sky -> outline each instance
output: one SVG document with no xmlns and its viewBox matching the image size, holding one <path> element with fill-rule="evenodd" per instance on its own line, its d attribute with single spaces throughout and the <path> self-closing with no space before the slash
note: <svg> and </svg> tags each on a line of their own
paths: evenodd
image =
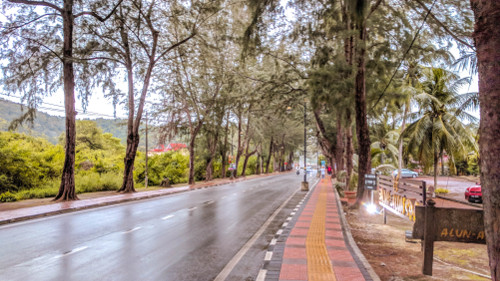
<svg viewBox="0 0 500 281">
<path fill-rule="evenodd" d="M 101 91 L 95 91 L 88 103 L 87 111 L 85 113 L 82 107 L 82 101 L 78 97 L 75 105 L 78 113 L 77 119 L 93 119 L 98 118 L 115 119 L 112 100 L 106 99 L 103 95 Z M 51 96 L 44 98 L 43 102 L 39 109 L 40 111 L 57 116 L 64 116 L 64 97 L 62 89 Z M 478 92 L 478 80 L 476 75 L 469 86 L 465 86 L 461 89 L 460 93 L 473 92 Z M 127 118 L 128 113 L 121 104 L 116 107 L 116 118 Z M 14 95 L 6 96 L 5 93 L 0 93 L 0 98 L 6 99 L 18 103 L 20 102 L 20 96 Z M 459 55 L 458 49 L 454 46 L 450 51 L 457 59 Z M 294 17 L 290 8 L 286 8 L 285 13 L 287 17 Z M 464 71 L 460 73 L 461 77 L 469 76 L 468 72 Z M 118 87 L 122 89 L 122 91 L 126 92 L 126 83 Z M 0 13 L 0 22 L 5 22 L 5 17 Z M 287 0 L 281 0 L 281 5 L 286 6 Z M 473 115 L 479 117 L 479 112 L 472 112 Z"/>
</svg>

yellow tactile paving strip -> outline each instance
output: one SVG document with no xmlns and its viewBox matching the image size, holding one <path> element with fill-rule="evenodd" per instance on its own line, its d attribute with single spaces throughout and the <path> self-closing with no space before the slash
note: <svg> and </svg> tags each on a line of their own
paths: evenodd
<svg viewBox="0 0 500 281">
<path fill-rule="evenodd" d="M 325 243 L 325 220 L 327 208 L 327 185 L 320 185 L 321 190 L 319 194 L 318 199 L 306 240 L 307 263 L 308 267 L 308 280 L 311 281 L 321 280 L 336 281 L 336 279 Z"/>
</svg>

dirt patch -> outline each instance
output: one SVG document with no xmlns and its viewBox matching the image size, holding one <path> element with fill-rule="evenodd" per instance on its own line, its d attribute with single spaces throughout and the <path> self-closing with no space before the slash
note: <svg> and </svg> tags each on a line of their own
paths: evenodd
<svg viewBox="0 0 500 281">
<path fill-rule="evenodd" d="M 405 241 L 405 230 L 411 230 L 413 225 L 411 221 L 387 214 L 387 224 L 383 224 L 383 214 L 371 215 L 359 210 L 348 210 L 344 207 L 346 218 L 349 223 L 353 237 L 362 252 L 375 271 L 382 280 L 398 281 L 405 280 L 491 280 L 480 275 L 489 276 L 488 258 L 486 245 L 443 242 L 435 242 L 434 251 L 433 276 L 422 275 L 423 254 L 420 241 L 410 242 Z"/>
</svg>

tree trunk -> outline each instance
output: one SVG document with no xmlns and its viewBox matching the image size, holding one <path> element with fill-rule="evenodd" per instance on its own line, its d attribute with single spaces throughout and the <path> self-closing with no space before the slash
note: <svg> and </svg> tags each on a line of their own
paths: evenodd
<svg viewBox="0 0 500 281">
<path fill-rule="evenodd" d="M 224 139 L 224 143 L 221 155 L 222 157 L 222 161 L 221 174 L 222 172 L 221 178 L 225 178 L 226 176 L 226 172 L 227 166 L 226 168 L 227 160 L 227 146 L 228 142 L 229 126 L 229 110 L 227 113 L 226 121 L 225 134 Z"/>
<path fill-rule="evenodd" d="M 137 148 L 134 144 L 137 142 L 135 140 L 136 136 L 134 133 L 134 107 L 135 109 L 134 100 L 133 75 L 132 68 L 132 63 L 129 56 L 127 60 L 128 66 L 127 65 L 128 91 L 128 101 L 129 113 L 127 125 L 127 141 L 126 154 L 124 160 L 124 172 L 122 185 L 119 191 L 124 191 L 131 192 L 135 191 L 133 178 L 133 174 L 135 158 Z"/>
<path fill-rule="evenodd" d="M 480 119 L 480 137 L 479 141 L 480 153 L 480 173 L 483 197 L 485 232 L 489 258 L 489 262 L 492 280 L 500 280 L 500 219 L 500 172 L 500 131 L 500 75 L 500 30 L 498 26 L 500 19 L 500 1 L 494 0 L 487 1 L 483 0 L 471 0 L 471 4 L 475 17 L 475 29 L 473 36 L 477 53 L 479 79 Z"/>
<path fill-rule="evenodd" d="M 263 174 L 263 157 L 260 153 L 259 156 L 259 174 Z"/>
<path fill-rule="evenodd" d="M 133 100 L 134 100 L 132 67 L 131 52 L 128 43 L 128 36 L 126 32 L 122 32 L 121 35 L 126 51 L 129 94 L 129 111 L 128 130 L 126 154 L 124 162 L 125 162 L 124 174 L 122 187 L 117 191 L 126 193 L 135 192 L 133 176 L 134 164 L 138 146 L 140 141 L 139 130 L 140 124 L 142 117 L 144 105 L 150 82 L 153 69 L 155 65 L 155 61 L 158 37 L 158 33 L 153 34 L 151 54 L 149 58 L 148 66 L 143 80 L 143 84 L 136 115 L 134 121 L 134 111 L 135 109 Z M 133 121 L 133 127 L 129 126 Z"/>
<path fill-rule="evenodd" d="M 241 176 L 246 176 L 246 170 L 249 158 L 258 151 L 256 150 L 255 150 L 249 153 L 248 151 L 248 147 L 247 147 L 244 161 L 242 169 L 242 173 Z"/>
<path fill-rule="evenodd" d="M 444 154 L 442 150 L 440 153 L 441 170 L 441 175 L 444 176 L 445 174 L 444 159 Z"/>
<path fill-rule="evenodd" d="M 271 136 L 270 144 L 269 149 L 268 157 L 266 163 L 266 173 L 269 173 L 269 169 L 271 157 L 272 157 L 273 149 L 273 136 Z"/>
<path fill-rule="evenodd" d="M 433 158 L 434 162 L 433 164 L 434 168 L 434 184 L 432 189 L 431 189 L 433 194 L 436 189 L 437 189 L 437 181 L 438 169 L 438 165 L 439 157 L 437 152 L 435 151 L 432 153 L 434 154 Z"/>
<path fill-rule="evenodd" d="M 191 136 L 188 151 L 189 149 L 189 171 L 188 184 L 191 185 L 195 184 L 194 173 L 194 164 L 195 152 L 194 154 L 195 137 L 193 136 Z"/>
<path fill-rule="evenodd" d="M 75 120 L 76 116 L 74 90 L 75 86 L 72 56 L 73 46 L 73 37 L 74 17 L 72 12 L 73 4 L 73 0 L 66 0 L 64 3 L 64 8 L 62 12 L 63 22 L 63 36 L 64 40 L 63 49 L 63 69 L 65 108 L 65 125 L 66 129 L 65 134 L 65 157 L 60 187 L 59 186 L 59 191 L 54 200 L 75 200 L 79 199 L 76 195 L 74 174 L 75 156 L 76 129 Z"/>
<path fill-rule="evenodd" d="M 343 131 L 344 129 L 342 125 L 342 111 L 339 110 L 339 113 L 337 117 L 337 137 L 336 150 L 335 157 L 336 167 L 331 167 L 334 168 L 334 172 L 337 173 L 342 170 L 343 170 L 344 166 L 344 160 L 343 162 L 344 152 L 345 146 L 343 142 L 344 138 Z"/>
<path fill-rule="evenodd" d="M 208 161 L 207 164 L 206 169 L 206 173 L 205 180 L 208 181 L 212 180 L 213 178 L 213 157 L 211 156 Z"/>
<path fill-rule="evenodd" d="M 398 179 L 401 178 L 401 173 L 403 157 L 403 140 L 402 136 L 405 129 L 407 116 L 409 109 L 409 104 L 405 104 L 404 106 L 405 106 L 403 117 L 399 142 L 398 157 Z"/>
<path fill-rule="evenodd" d="M 350 190 L 350 181 L 352 173 L 353 167 L 353 154 L 352 135 L 351 114 L 349 110 L 347 110 L 346 113 L 347 126 L 346 129 L 346 190 Z"/>
<path fill-rule="evenodd" d="M 355 83 L 355 103 L 356 129 L 359 147 L 358 154 L 359 159 L 358 166 L 358 183 L 356 205 L 358 207 L 363 199 L 365 190 L 364 187 L 364 180 L 365 174 L 369 173 L 370 169 L 370 144 L 369 131 L 367 119 L 366 96 L 365 73 L 366 67 L 365 63 L 366 43 L 365 41 L 366 33 L 365 21 L 359 29 L 360 34 L 358 43 L 357 66 L 357 71 Z"/>
</svg>

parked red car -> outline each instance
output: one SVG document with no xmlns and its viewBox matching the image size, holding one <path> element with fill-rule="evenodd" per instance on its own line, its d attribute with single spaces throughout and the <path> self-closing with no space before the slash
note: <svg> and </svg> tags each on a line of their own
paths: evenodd
<svg viewBox="0 0 500 281">
<path fill-rule="evenodd" d="M 473 185 L 475 186 L 468 187 L 465 192 L 465 199 L 469 201 L 470 202 L 474 202 L 478 201 L 478 202 L 482 203 L 482 194 L 481 185 Z"/>
</svg>

